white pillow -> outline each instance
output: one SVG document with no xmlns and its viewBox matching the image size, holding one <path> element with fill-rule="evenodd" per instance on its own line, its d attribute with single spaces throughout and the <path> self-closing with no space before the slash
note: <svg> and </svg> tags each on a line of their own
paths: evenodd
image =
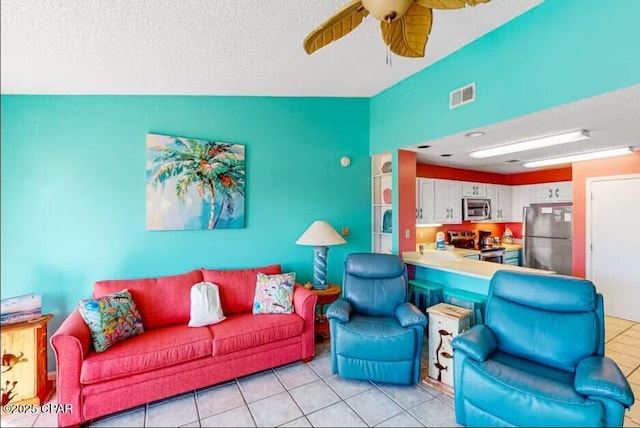
<svg viewBox="0 0 640 428">
<path fill-rule="evenodd" d="M 191 302 L 189 327 L 200 327 L 218 323 L 226 319 L 222 310 L 219 295 L 219 289 L 217 285 L 209 282 L 202 282 L 194 285 L 191 289 L 190 296 Z"/>
</svg>

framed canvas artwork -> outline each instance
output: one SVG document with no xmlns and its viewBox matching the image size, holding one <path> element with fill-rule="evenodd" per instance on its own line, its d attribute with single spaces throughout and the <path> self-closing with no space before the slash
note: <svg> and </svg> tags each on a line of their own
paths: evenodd
<svg viewBox="0 0 640 428">
<path fill-rule="evenodd" d="M 146 230 L 174 230 L 244 228 L 245 162 L 245 145 L 156 134 L 147 134 L 146 141 Z"/>
</svg>

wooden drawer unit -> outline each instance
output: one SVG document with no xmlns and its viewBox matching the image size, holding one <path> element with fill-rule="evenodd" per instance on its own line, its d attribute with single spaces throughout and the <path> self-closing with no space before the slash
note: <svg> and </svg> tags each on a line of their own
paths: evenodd
<svg viewBox="0 0 640 428">
<path fill-rule="evenodd" d="M 52 390 L 52 382 L 47 379 L 47 324 L 53 315 L 49 314 L 37 319 L 19 323 L 1 326 L 2 358 L 2 372 L 1 376 L 2 392 L 2 404 L 44 404 Z"/>
</svg>

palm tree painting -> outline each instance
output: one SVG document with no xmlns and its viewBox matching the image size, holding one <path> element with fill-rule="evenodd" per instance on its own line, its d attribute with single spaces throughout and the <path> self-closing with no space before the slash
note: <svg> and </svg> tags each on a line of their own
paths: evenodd
<svg viewBox="0 0 640 428">
<path fill-rule="evenodd" d="M 146 193 L 147 197 L 146 212 L 147 230 L 175 230 L 200 229 L 244 228 L 245 158 L 245 149 L 243 145 L 196 139 L 153 134 L 147 134 L 146 144 L 147 150 Z"/>
</svg>

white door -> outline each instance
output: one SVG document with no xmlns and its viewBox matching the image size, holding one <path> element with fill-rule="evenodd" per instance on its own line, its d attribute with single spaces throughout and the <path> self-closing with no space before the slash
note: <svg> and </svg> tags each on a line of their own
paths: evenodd
<svg viewBox="0 0 640 428">
<path fill-rule="evenodd" d="M 640 248 L 638 244 L 638 235 L 634 227 L 640 218 L 640 175 L 633 175 L 610 177 L 600 177 L 587 181 L 587 276 L 595 285 L 598 291 L 603 294 L 605 314 L 633 321 L 640 322 Z"/>
</svg>

